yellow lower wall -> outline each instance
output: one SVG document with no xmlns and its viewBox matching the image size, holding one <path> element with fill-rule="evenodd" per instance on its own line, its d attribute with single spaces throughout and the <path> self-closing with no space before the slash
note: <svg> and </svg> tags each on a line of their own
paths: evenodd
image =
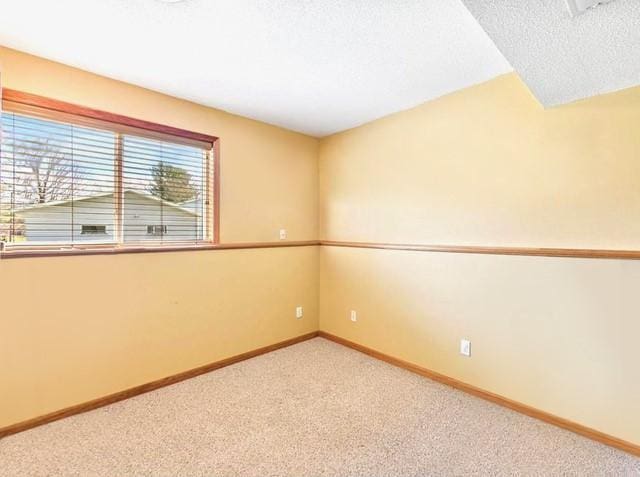
<svg viewBox="0 0 640 477">
<path fill-rule="evenodd" d="M 515 74 L 510 74 L 322 140 L 320 147 L 320 234 L 322 240 L 456 245 L 640 249 L 640 87 L 544 111 Z M 640 331 L 640 262 L 630 261 L 480 255 L 321 247 L 320 329 L 625 440 L 640 444 L 640 369 L 636 344 Z M 472 340 L 472 358 L 459 356 L 458 347 L 461 338 Z M 348 311 L 358 311 L 358 322 L 351 323 Z"/>
<path fill-rule="evenodd" d="M 318 246 L 293 248 L 263 249 L 18 259 L 1 261 L 2 299 L 0 322 L 0 428 L 9 425 L 264 346 L 317 330 L 318 286 Z M 304 306 L 304 318 L 294 318 L 297 305 Z"/>
<path fill-rule="evenodd" d="M 542 410 L 635 443 L 640 443 L 640 369 L 637 356 L 637 338 L 640 334 L 639 306 L 640 262 L 628 261 L 476 255 L 322 247 L 320 253 L 321 282 L 320 329 Z M 472 341 L 472 358 L 459 355 L 458 347 L 461 337 Z M 358 322 L 350 322 L 349 310 L 357 310 Z"/>
</svg>

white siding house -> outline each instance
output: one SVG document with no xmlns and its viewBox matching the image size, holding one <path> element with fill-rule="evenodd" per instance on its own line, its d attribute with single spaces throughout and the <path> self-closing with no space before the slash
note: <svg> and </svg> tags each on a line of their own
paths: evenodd
<svg viewBox="0 0 640 477">
<path fill-rule="evenodd" d="M 106 243 L 114 241 L 115 202 L 113 193 L 106 193 L 67 201 L 51 202 L 15 210 L 15 214 L 24 221 L 24 232 L 25 240 L 30 243 L 73 242 L 83 242 Z M 193 201 L 180 205 L 165 201 L 151 195 L 128 190 L 124 192 L 123 209 L 123 234 L 124 242 L 173 241 L 189 241 L 202 240 L 204 236 L 201 202 Z"/>
</svg>

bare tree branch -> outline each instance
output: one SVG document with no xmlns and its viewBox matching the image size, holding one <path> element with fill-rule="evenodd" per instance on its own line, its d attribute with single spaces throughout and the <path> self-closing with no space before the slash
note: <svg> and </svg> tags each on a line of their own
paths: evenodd
<svg viewBox="0 0 640 477">
<path fill-rule="evenodd" d="M 16 186 L 25 200 L 29 203 L 43 203 L 71 199 L 75 193 L 84 186 L 82 170 L 72 161 L 72 155 L 55 145 L 52 145 L 48 139 L 37 139 L 30 141 L 23 141 L 15 145 L 15 162 L 20 171 L 16 176 Z"/>
</svg>

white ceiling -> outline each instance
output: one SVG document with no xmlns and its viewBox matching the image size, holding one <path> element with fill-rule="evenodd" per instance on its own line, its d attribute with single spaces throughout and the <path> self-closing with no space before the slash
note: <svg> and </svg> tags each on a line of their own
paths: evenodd
<svg viewBox="0 0 640 477">
<path fill-rule="evenodd" d="M 188 0 L 174 4 L 151 0 L 0 0 L 0 45 L 25 51 L 93 72 L 315 136 L 323 136 L 352 127 L 511 71 L 511 67 L 459 0 Z M 487 5 L 479 5 L 482 19 L 491 16 Z"/>
<path fill-rule="evenodd" d="M 552 106 L 640 84 L 640 0 L 618 0 L 598 6 L 574 18 L 570 14 L 564 0 L 462 0 L 541 103 L 546 106 Z"/>
</svg>

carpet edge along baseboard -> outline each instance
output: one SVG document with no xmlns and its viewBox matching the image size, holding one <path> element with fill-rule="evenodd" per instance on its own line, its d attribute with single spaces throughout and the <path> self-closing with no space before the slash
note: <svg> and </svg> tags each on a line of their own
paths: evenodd
<svg viewBox="0 0 640 477">
<path fill-rule="evenodd" d="M 11 425 L 0 429 L 0 439 L 21 432 L 68 417 L 96 409 L 204 374 L 255 357 L 314 338 L 318 336 L 433 380 L 494 403 L 583 436 L 590 439 L 640 457 L 640 445 L 635 444 L 574 422 L 537 409 L 417 365 L 383 353 L 324 331 L 315 331 L 237 355 L 125 390 Z"/>
<path fill-rule="evenodd" d="M 289 346 L 314 338 L 319 334 L 315 331 L 243 353 L 195 368 L 121 391 L 99 398 L 56 411 L 7 426 L 0 429 L 0 439 L 21 432 L 62 419 L 93 410 L 183 381 L 215 370 Z"/>
<path fill-rule="evenodd" d="M 640 457 L 640 445 L 621 439 L 583 425 L 515 401 L 420 366 L 383 353 L 324 331 L 319 331 L 318 336 L 363 353 L 367 355 L 457 389 L 467 393 L 553 425 L 575 433 L 601 443 Z"/>
</svg>

